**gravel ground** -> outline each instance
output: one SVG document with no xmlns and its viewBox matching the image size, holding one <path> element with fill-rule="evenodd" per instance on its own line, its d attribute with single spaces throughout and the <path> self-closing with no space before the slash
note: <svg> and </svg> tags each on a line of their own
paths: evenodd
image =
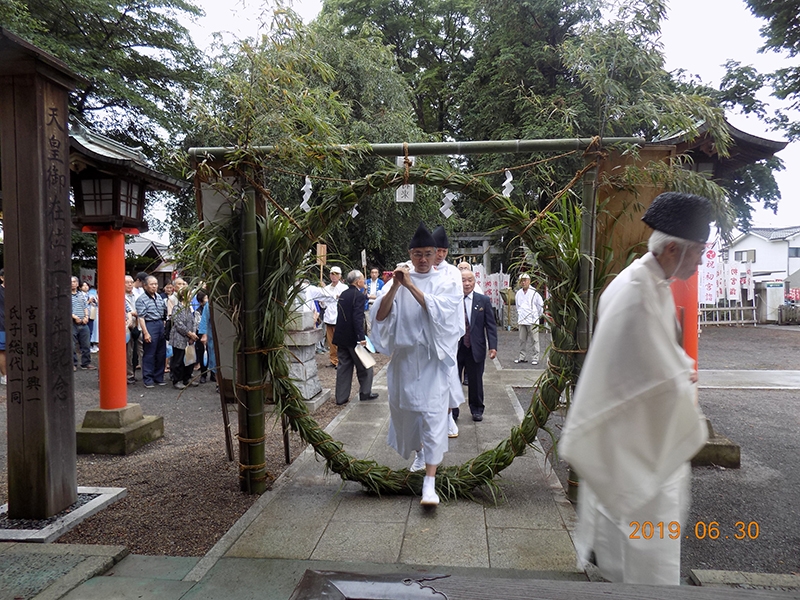
<svg viewBox="0 0 800 600">
<path fill-rule="evenodd" d="M 164 437 L 127 456 L 79 455 L 77 461 L 78 485 L 126 487 L 128 495 L 58 539 L 60 543 L 125 544 L 134 554 L 184 556 L 203 556 L 253 503 L 257 497 L 239 491 L 237 462 L 227 460 L 221 404 L 212 382 L 178 392 L 170 385 L 146 390 L 139 382 L 129 387 L 128 403 L 140 403 L 144 413 L 163 416 L 165 426 Z M 87 410 L 99 406 L 97 371 L 79 371 L 75 373 L 76 420 L 81 421 Z M 267 470 L 272 481 L 286 468 L 280 423 L 271 412 L 267 418 Z M 2 396 L 0 403 L 0 503 L 7 502 L 6 398 Z M 329 356 L 317 354 L 319 375 L 323 388 L 334 389 L 335 369 L 328 367 Z M 332 398 L 313 414 L 324 428 L 341 410 Z M 306 447 L 297 433 L 290 433 L 291 459 L 296 458 Z M 228 406 L 233 435 L 238 430 L 234 405 Z M 376 371 L 388 362 L 388 357 L 377 355 Z M 358 390 L 354 376 L 354 393 Z"/>
</svg>

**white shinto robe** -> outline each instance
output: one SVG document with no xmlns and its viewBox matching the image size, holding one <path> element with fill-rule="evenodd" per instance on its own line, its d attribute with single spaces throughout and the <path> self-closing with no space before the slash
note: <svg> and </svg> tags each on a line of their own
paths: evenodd
<svg viewBox="0 0 800 600">
<path fill-rule="evenodd" d="M 449 409 L 458 408 L 465 400 L 464 392 L 458 372 L 458 366 L 456 362 L 456 355 L 453 355 L 454 363 L 451 369 L 449 387 Z M 457 285 L 462 291 L 463 297 L 463 286 L 461 276 L 461 271 L 455 266 L 444 261 L 435 268 L 440 275 L 444 277 L 450 277 L 454 279 Z M 465 318 L 465 314 L 456 315 L 456 325 L 459 331 L 459 339 L 466 333 Z"/>
<path fill-rule="evenodd" d="M 415 450 L 424 449 L 426 464 L 440 464 L 448 447 L 447 417 L 451 368 L 454 364 L 458 341 L 461 334 L 455 324 L 458 311 L 462 311 L 462 288 L 450 277 L 442 277 L 432 269 L 427 274 L 410 273 L 413 282 L 424 294 L 425 310 L 404 286 L 397 292 L 390 313 L 383 322 L 376 319 L 381 304 L 386 298 L 385 294 L 377 297 L 373 310 L 373 342 L 377 350 L 392 357 L 387 367 L 388 394 L 390 413 L 388 444 L 407 460 Z"/>
<path fill-rule="evenodd" d="M 575 538 L 580 568 L 585 568 L 593 549 L 602 574 L 613 582 L 679 585 L 680 573 L 680 538 L 670 539 L 667 529 L 670 522 L 679 521 L 683 530 L 689 497 L 689 461 L 704 444 L 708 435 L 704 417 L 696 403 L 696 386 L 689 381 L 694 362 L 679 345 L 674 301 L 665 273 L 650 252 L 623 271 L 602 294 L 598 311 L 599 318 L 558 446 L 560 455 L 569 462 L 580 476 L 578 519 Z M 631 539 L 634 522 L 663 523 L 663 537 L 657 532 L 649 539 Z"/>
</svg>

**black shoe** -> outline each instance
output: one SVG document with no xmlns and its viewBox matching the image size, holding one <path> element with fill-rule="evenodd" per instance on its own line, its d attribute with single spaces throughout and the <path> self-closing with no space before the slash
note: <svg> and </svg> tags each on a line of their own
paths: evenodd
<svg viewBox="0 0 800 600">
<path fill-rule="evenodd" d="M 207 376 L 204 374 L 203 376 L 202 374 L 199 380 L 200 383 L 203 384 L 207 382 Z"/>
<path fill-rule="evenodd" d="M 451 412 L 452 412 L 452 414 L 454 421 L 457 421 L 459 417 L 460 413 L 460 409 L 458 408 L 453 408 Z"/>
<path fill-rule="evenodd" d="M 349 399 L 342 402 L 336 402 L 337 407 L 338 406 L 342 406 L 348 403 L 349 401 Z"/>
<path fill-rule="evenodd" d="M 527 362 L 526 359 L 517 359 L 513 361 L 516 364 L 523 363 Z"/>
<path fill-rule="evenodd" d="M 482 415 L 478 414 L 473 414 L 472 416 L 472 420 L 476 422 L 479 422 L 483 420 L 483 419 Z"/>
<path fill-rule="evenodd" d="M 379 397 L 379 393 L 371 393 L 367 394 L 360 394 L 360 400 L 363 401 L 371 400 L 375 399 Z"/>
</svg>

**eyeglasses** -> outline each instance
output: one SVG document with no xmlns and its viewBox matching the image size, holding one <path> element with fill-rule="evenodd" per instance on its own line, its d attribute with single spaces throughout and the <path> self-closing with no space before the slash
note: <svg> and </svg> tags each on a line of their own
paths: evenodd
<svg viewBox="0 0 800 600">
<path fill-rule="evenodd" d="M 412 251 L 410 254 L 413 259 L 423 259 L 421 258 L 431 259 L 436 255 L 435 251 Z"/>
</svg>

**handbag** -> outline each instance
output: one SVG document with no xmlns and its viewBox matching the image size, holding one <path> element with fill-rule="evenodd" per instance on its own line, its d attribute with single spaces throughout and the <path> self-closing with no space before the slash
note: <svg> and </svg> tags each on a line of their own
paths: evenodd
<svg viewBox="0 0 800 600">
<path fill-rule="evenodd" d="M 194 344 L 191 344 L 186 347 L 184 355 L 184 359 L 183 361 L 185 366 L 193 365 L 196 361 L 196 350 Z"/>
<path fill-rule="evenodd" d="M 363 366 L 367 369 L 374 367 L 376 363 L 375 359 L 372 356 L 366 348 L 359 344 L 355 345 L 355 351 L 356 355 Z"/>
</svg>

